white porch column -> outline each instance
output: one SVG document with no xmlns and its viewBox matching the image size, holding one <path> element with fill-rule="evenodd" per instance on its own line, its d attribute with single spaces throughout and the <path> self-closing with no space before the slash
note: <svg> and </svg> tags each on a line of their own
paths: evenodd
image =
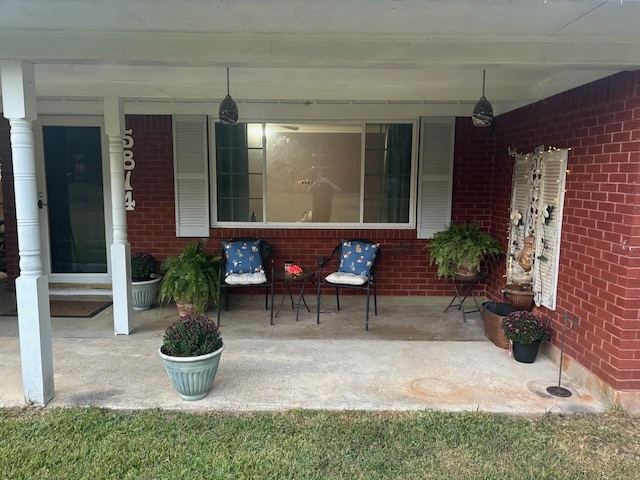
<svg viewBox="0 0 640 480">
<path fill-rule="evenodd" d="M 130 246 L 127 239 L 127 232 L 125 202 L 124 169 L 124 149 L 123 145 L 124 127 L 124 112 L 122 99 L 117 98 L 104 98 L 104 110 L 105 128 L 109 144 L 111 195 L 113 226 L 113 242 L 111 246 L 111 260 L 114 324 L 114 335 L 122 334 L 127 335 L 133 331 L 133 316 L 131 282 Z"/>
<path fill-rule="evenodd" d="M 16 281 L 16 290 L 22 375 L 25 402 L 45 406 L 54 397 L 53 364 L 48 279 L 43 273 L 41 254 L 40 231 L 38 209 L 33 127 L 32 122 L 37 118 L 34 65 L 26 62 L 14 60 L 0 62 L 0 81 L 2 85 L 3 114 L 10 121 L 10 135 L 13 163 L 20 274 Z"/>
</svg>

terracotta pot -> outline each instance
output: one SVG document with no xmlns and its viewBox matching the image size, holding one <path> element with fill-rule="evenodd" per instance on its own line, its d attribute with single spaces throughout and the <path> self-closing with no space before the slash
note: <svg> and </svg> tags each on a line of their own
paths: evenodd
<svg viewBox="0 0 640 480">
<path fill-rule="evenodd" d="M 532 308 L 534 292 L 530 289 L 528 289 L 519 284 L 508 284 L 503 290 L 503 296 L 508 303 L 518 310 L 529 310 Z"/>
<path fill-rule="evenodd" d="M 195 314 L 195 308 L 194 304 L 185 303 L 185 304 L 176 301 L 176 305 L 178 310 L 178 313 L 180 317 L 184 317 Z"/>
<path fill-rule="evenodd" d="M 475 268 L 471 268 L 469 265 L 465 264 L 459 264 L 457 265 L 456 265 L 454 270 L 454 274 L 458 276 L 469 277 L 474 277 L 478 274 L 478 270 Z"/>
</svg>

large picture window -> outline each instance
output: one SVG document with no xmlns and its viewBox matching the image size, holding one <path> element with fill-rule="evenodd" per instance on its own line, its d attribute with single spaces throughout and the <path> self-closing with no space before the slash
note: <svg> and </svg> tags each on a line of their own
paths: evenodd
<svg viewBox="0 0 640 480">
<path fill-rule="evenodd" d="M 215 124 L 215 158 L 217 223 L 236 222 L 335 224 L 400 224 L 409 225 L 412 221 L 412 187 L 415 183 L 414 123 L 394 123 L 307 124 L 246 123 L 235 125 Z"/>
</svg>

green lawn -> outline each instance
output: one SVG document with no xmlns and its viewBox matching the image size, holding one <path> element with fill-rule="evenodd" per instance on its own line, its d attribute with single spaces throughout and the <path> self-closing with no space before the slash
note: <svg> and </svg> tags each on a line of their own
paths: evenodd
<svg viewBox="0 0 640 480">
<path fill-rule="evenodd" d="M 215 413 L 194 414 L 157 411 L 112 411 L 97 409 L 26 408 L 22 409 L 0 409 L 0 479 L 200 479 L 499 479 L 640 479 L 640 420 L 616 409 L 603 414 L 562 416 L 551 414 L 536 418 L 511 417 L 478 413 L 453 414 L 427 411 L 412 413 L 390 413 L 306 411 L 236 415 Z"/>
</svg>

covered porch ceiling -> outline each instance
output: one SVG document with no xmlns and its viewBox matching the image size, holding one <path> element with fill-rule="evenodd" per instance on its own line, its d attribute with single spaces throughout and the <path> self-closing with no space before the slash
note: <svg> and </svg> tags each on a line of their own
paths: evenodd
<svg viewBox="0 0 640 480">
<path fill-rule="evenodd" d="M 417 104 L 424 114 L 468 115 L 482 93 L 482 70 L 486 68 L 486 93 L 496 115 L 612 74 L 640 68 L 640 2 L 634 0 L 344 0 L 221 0 L 204 2 L 199 0 L 55 0 L 3 0 L 0 6 L 0 59 L 22 59 L 35 63 L 36 92 L 41 101 L 61 97 L 81 100 L 118 97 L 137 102 L 210 103 L 213 109 L 226 93 L 226 67 L 230 67 L 231 93 L 238 104 Z"/>
</svg>

